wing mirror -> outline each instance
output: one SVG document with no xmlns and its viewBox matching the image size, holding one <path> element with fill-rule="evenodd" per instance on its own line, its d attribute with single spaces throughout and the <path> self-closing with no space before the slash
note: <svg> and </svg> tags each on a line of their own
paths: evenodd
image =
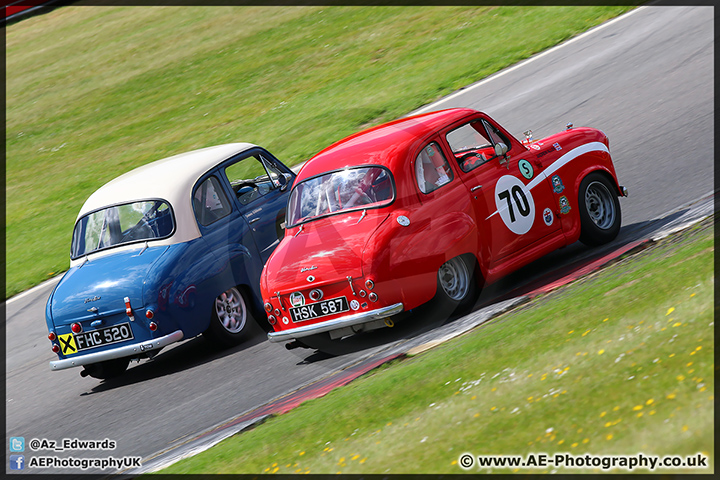
<svg viewBox="0 0 720 480">
<path fill-rule="evenodd" d="M 500 157 L 499 161 L 501 165 L 504 164 L 509 170 L 509 163 L 508 158 L 506 155 L 508 148 L 504 143 L 500 142 L 496 144 L 495 143 L 494 148 L 496 157 Z"/>
<path fill-rule="evenodd" d="M 292 177 L 289 173 L 283 173 L 277 177 L 277 182 L 279 186 L 281 191 L 284 191 L 288 186 Z"/>
</svg>

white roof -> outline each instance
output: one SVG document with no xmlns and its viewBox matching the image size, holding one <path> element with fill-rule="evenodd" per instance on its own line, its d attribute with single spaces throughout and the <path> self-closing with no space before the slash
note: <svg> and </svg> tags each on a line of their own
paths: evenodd
<svg viewBox="0 0 720 480">
<path fill-rule="evenodd" d="M 170 239 L 148 242 L 153 245 L 172 244 L 191 240 L 201 235 L 193 212 L 191 196 L 192 188 L 201 176 L 221 162 L 233 156 L 256 146 L 249 143 L 234 143 L 205 148 L 180 154 L 143 165 L 112 180 L 101 187 L 92 194 L 83 205 L 76 220 L 90 212 L 111 205 L 149 199 L 162 199 L 168 201 L 172 207 L 175 215 L 177 231 Z M 135 248 L 142 248 L 143 244 Z"/>
</svg>

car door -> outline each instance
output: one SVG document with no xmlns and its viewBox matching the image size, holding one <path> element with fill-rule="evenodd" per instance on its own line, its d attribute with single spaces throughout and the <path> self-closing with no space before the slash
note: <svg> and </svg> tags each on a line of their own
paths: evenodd
<svg viewBox="0 0 720 480">
<path fill-rule="evenodd" d="M 216 168 L 201 178 L 194 187 L 192 200 L 194 212 L 206 251 L 201 252 L 200 258 L 191 269 L 193 280 L 197 279 L 198 296 L 213 298 L 229 288 L 242 284 L 253 284 L 258 279 L 262 264 L 249 227 L 242 214 L 231 199 L 231 191 L 226 186 L 220 171 Z"/>
<path fill-rule="evenodd" d="M 471 120 L 452 127 L 445 135 L 448 145 L 460 168 L 459 175 L 470 195 L 476 214 L 481 252 L 492 266 L 506 257 L 529 247 L 560 230 L 560 223 L 555 217 L 553 195 L 548 181 L 536 171 L 538 167 L 522 156 L 528 151 L 515 140 L 503 133 L 488 119 L 479 116 Z M 496 156 L 495 146 L 501 143 L 508 147 L 507 156 Z"/>
<path fill-rule="evenodd" d="M 289 191 L 295 174 L 262 148 L 254 148 L 244 153 L 225 164 L 223 169 L 226 179 L 234 194 L 234 201 L 239 211 L 249 226 L 262 263 L 265 263 L 284 235 L 283 227 Z"/>
</svg>

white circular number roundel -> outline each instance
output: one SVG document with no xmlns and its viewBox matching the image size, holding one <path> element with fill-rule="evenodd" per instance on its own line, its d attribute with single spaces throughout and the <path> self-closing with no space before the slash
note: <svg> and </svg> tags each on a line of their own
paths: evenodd
<svg viewBox="0 0 720 480">
<path fill-rule="evenodd" d="M 531 193 L 522 182 L 520 179 L 511 175 L 505 175 L 498 180 L 495 189 L 495 199 L 497 210 L 506 226 L 514 233 L 520 235 L 527 233 L 531 228 L 533 224 L 535 215 L 535 206 Z"/>
</svg>

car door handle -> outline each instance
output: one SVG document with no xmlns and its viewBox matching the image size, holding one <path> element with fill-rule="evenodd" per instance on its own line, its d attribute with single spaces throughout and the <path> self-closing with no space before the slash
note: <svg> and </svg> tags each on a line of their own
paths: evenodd
<svg viewBox="0 0 720 480">
<path fill-rule="evenodd" d="M 470 191 L 473 192 L 477 190 L 482 188 L 482 185 L 476 185 L 478 186 L 472 187 Z"/>
<path fill-rule="evenodd" d="M 248 222 L 250 224 L 254 223 L 260 220 L 260 217 L 257 217 L 253 219 Z"/>
</svg>

